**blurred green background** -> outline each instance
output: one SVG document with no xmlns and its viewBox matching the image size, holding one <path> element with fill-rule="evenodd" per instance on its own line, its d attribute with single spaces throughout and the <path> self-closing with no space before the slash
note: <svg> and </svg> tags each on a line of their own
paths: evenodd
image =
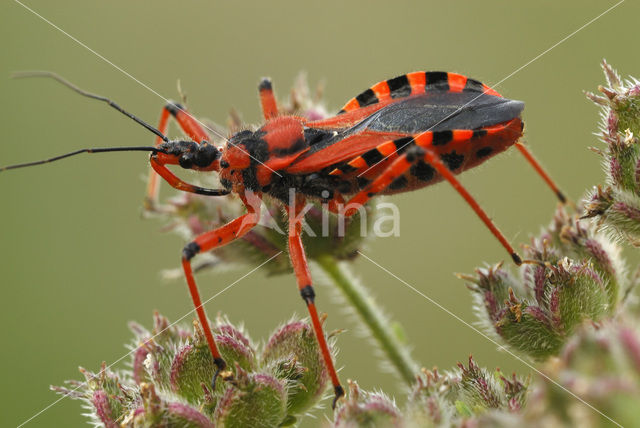
<svg viewBox="0 0 640 428">
<path fill-rule="evenodd" d="M 298 72 L 306 71 L 312 86 L 324 79 L 328 106 L 335 112 L 344 102 L 377 81 L 415 70 L 443 70 L 463 73 L 489 84 L 499 81 L 615 3 L 591 0 L 518 2 L 499 1 L 417 2 L 228 2 L 30 1 L 30 7 L 164 96 L 177 99 L 176 81 L 179 77 L 193 113 L 224 123 L 231 107 L 238 108 L 247 124 L 260 122 L 256 86 L 261 76 L 271 76 L 280 96 L 285 97 Z M 52 165 L 3 173 L 0 179 L 0 270 L 2 280 L 0 426 L 19 425 L 58 398 L 48 387 L 79 376 L 78 364 L 92 369 L 121 357 L 130 338 L 126 322 L 134 319 L 149 326 L 154 308 L 175 320 L 192 308 L 183 281 L 161 281 L 160 270 L 177 267 L 183 243 L 177 236 L 160 232 L 161 222 L 140 219 L 146 169 L 146 154 L 116 154 L 72 159 Z M 36 69 L 56 71 L 85 89 L 108 96 L 154 125 L 164 101 L 13 1 L 0 4 L 2 57 L 0 79 L 2 134 L 0 165 L 34 160 L 84 147 L 150 144 L 152 139 L 148 132 L 100 103 L 89 101 L 48 80 L 9 80 L 12 71 Z M 601 179 L 598 157 L 586 148 L 596 144 L 597 110 L 580 92 L 604 82 L 598 63 L 604 57 L 624 74 L 640 75 L 640 59 L 637 55 L 637 4 L 629 0 L 502 83 L 497 89 L 507 97 L 525 101 L 525 139 L 568 195 L 576 200 Z M 474 322 L 468 292 L 453 272 L 472 272 L 476 266 L 505 259 L 507 255 L 457 194 L 445 184 L 392 198 L 401 208 L 401 237 L 373 240 L 363 252 L 468 322 Z M 415 358 L 427 367 L 449 368 L 472 353 L 481 365 L 528 372 L 523 365 L 361 257 L 351 266 L 391 315 L 405 327 Z M 556 203 L 553 195 L 514 150 L 462 176 L 462 180 L 514 243 L 521 244 L 548 222 Z M 306 313 L 291 275 L 267 278 L 258 270 L 207 305 L 210 315 L 223 310 L 235 322 L 243 321 L 254 338 L 261 339 L 294 313 Z M 341 377 L 355 379 L 366 389 L 381 389 L 402 399 L 404 390 L 393 374 L 380 371 L 378 357 L 326 289 L 319 287 L 318 307 L 329 314 L 328 329 L 347 328 L 339 338 Z M 84 423 L 79 403 L 64 399 L 31 421 L 28 426 L 76 426 Z M 250 267 L 200 277 L 199 284 L 206 299 L 249 271 Z M 318 418 L 305 420 L 305 426 L 316 426 L 325 418 L 318 412 Z"/>
</svg>

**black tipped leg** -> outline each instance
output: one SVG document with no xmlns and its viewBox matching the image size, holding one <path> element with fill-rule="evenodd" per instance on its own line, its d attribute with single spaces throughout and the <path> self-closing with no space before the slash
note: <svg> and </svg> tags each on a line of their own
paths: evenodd
<svg viewBox="0 0 640 428">
<path fill-rule="evenodd" d="M 514 252 L 514 253 L 511 254 L 511 256 L 513 260 L 516 265 L 520 266 L 523 262 L 521 258 L 518 254 Z"/>
<path fill-rule="evenodd" d="M 272 90 L 272 84 L 270 79 L 268 78 L 263 78 L 260 83 L 259 85 L 259 89 L 260 91 L 265 90 Z"/>
<path fill-rule="evenodd" d="M 221 358 L 214 358 L 214 363 L 216 366 L 216 371 L 215 371 L 212 379 L 211 384 L 212 391 L 215 391 L 216 383 L 216 381 L 219 375 L 226 367 L 227 366 L 225 361 Z"/>
<path fill-rule="evenodd" d="M 340 385 L 334 386 L 334 390 L 335 396 L 332 402 L 332 409 L 335 410 L 336 406 L 338 400 L 345 395 L 344 388 Z"/>
<path fill-rule="evenodd" d="M 559 190 L 558 191 L 557 189 L 556 194 L 559 200 L 562 204 L 566 204 L 567 203 L 567 199 L 563 193 Z"/>
<path fill-rule="evenodd" d="M 184 111 L 185 107 L 179 103 L 169 102 L 165 107 L 174 118 L 178 113 L 180 111 Z"/>
<path fill-rule="evenodd" d="M 200 248 L 198 244 L 195 242 L 191 242 L 185 246 L 182 253 L 183 258 L 187 260 L 191 260 L 194 256 L 200 252 Z"/>
<path fill-rule="evenodd" d="M 300 292 L 301 296 L 307 305 L 314 303 L 315 295 L 315 293 L 312 286 L 308 285 L 300 289 Z"/>
<path fill-rule="evenodd" d="M 277 104 L 272 87 L 271 80 L 267 78 L 263 78 L 258 86 L 259 90 L 260 98 L 261 105 L 264 118 L 268 120 L 277 116 L 278 112 Z"/>
</svg>

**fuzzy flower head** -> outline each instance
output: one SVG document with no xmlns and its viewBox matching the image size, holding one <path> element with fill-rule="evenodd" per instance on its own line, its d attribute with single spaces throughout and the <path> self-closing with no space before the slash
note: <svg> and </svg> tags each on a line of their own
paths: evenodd
<svg viewBox="0 0 640 428">
<path fill-rule="evenodd" d="M 381 427 L 402 427 L 402 416 L 394 401 L 382 393 L 374 393 L 362 391 L 356 382 L 349 380 L 349 397 L 347 401 L 341 405 L 336 414 L 334 422 L 334 428 Z"/>
<path fill-rule="evenodd" d="M 602 122 L 601 127 L 601 139 L 606 145 L 605 150 L 593 149 L 603 157 L 603 164 L 606 175 L 606 185 L 596 187 L 587 198 L 585 204 L 585 217 L 594 217 L 611 232 L 636 246 L 640 244 L 640 173 L 640 145 L 638 139 L 640 132 L 640 82 L 633 78 L 623 81 L 610 65 L 603 61 L 602 65 L 608 85 L 598 87 L 601 94 L 587 93 L 587 97 L 601 107 Z"/>
<path fill-rule="evenodd" d="M 383 393 L 363 391 L 355 381 L 349 381 L 349 398 L 340 405 L 336 412 L 333 427 L 337 428 L 358 427 L 400 427 L 404 428 L 466 426 L 470 422 L 489 415 L 516 416 L 520 414 L 526 402 L 530 378 L 525 379 L 515 375 L 506 376 L 498 369 L 491 371 L 479 366 L 474 359 L 470 356 L 467 364 L 459 363 L 453 370 L 441 372 L 436 368 L 429 370 L 422 369 L 422 374 L 417 376 L 404 406 L 400 408 L 396 405 L 395 401 Z"/>
<path fill-rule="evenodd" d="M 626 285 L 626 270 L 618 247 L 612 243 L 587 220 L 582 220 L 559 207 L 550 225 L 525 248 L 525 258 L 536 262 L 523 265 L 518 275 L 513 274 L 501 264 L 476 270 L 476 276 L 460 275 L 466 280 L 474 298 L 476 313 L 486 332 L 515 350 L 537 359 L 543 360 L 558 353 L 577 327 L 584 322 L 597 322 L 614 314 L 619 301 L 619 290 Z"/>
<path fill-rule="evenodd" d="M 556 359 L 550 360 L 541 367 L 542 371 L 568 391 L 573 392 L 582 399 L 560 390 L 546 378 L 540 378 L 532 388 L 531 397 L 519 423 L 520 427 L 535 424 L 539 426 L 584 426 L 595 427 L 615 425 L 629 427 L 638 425 L 638 404 L 640 400 L 640 332 L 638 328 L 638 318 L 622 316 L 614 321 L 605 321 L 596 329 L 586 325 L 580 326 Z M 602 413 L 597 412 L 586 406 L 582 400 L 588 403 Z"/>
<path fill-rule="evenodd" d="M 293 425 L 302 416 L 317 406 L 324 396 L 329 380 L 312 328 L 306 321 L 292 320 L 275 331 L 264 347 L 257 346 L 244 331 L 221 317 L 212 327 L 220 352 L 229 365 L 229 369 L 216 382 L 215 389 L 210 389 L 214 373 L 214 363 L 199 324 L 195 321 L 192 329 L 171 325 L 165 317 L 155 313 L 153 330 L 149 331 L 137 324 L 130 325 L 135 336 L 130 370 L 116 372 L 103 365 L 97 374 L 81 368 L 85 380 L 68 382 L 71 387 L 51 387 L 58 393 L 83 401 L 93 422 L 97 425 L 137 427 L 146 426 L 231 427 L 267 427 Z"/>
</svg>

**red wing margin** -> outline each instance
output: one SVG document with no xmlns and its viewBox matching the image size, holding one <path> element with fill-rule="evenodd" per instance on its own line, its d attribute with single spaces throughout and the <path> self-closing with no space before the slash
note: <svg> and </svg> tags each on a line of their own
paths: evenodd
<svg viewBox="0 0 640 428">
<path fill-rule="evenodd" d="M 363 119 L 351 128 L 333 132 L 320 129 L 316 131 L 320 137 L 310 145 L 310 149 L 296 160 L 285 172 L 295 174 L 303 174 L 315 172 L 325 167 L 350 160 L 365 153 L 386 141 L 431 130 L 436 134 L 450 134 L 450 130 L 476 130 L 507 122 L 519 117 L 524 107 L 523 102 L 476 92 L 433 91 L 419 95 L 407 97 L 384 106 Z"/>
<path fill-rule="evenodd" d="M 314 122 L 308 125 L 315 128 L 334 129 L 350 127 L 369 115 L 391 103 L 409 97 L 436 92 L 447 92 L 458 93 L 463 92 L 489 95 L 498 97 L 502 95 L 478 81 L 459 74 L 434 71 L 428 72 L 420 71 L 406 74 L 387 80 L 379 82 L 346 103 L 336 117 Z"/>
</svg>

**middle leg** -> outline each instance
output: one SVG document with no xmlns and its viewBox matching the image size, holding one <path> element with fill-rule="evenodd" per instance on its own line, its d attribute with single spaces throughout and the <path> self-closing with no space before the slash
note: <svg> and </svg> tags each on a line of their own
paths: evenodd
<svg viewBox="0 0 640 428">
<path fill-rule="evenodd" d="M 292 207 L 287 207 L 290 213 L 289 224 L 289 251 L 291 260 L 298 284 L 298 288 L 302 298 L 305 302 L 311 319 L 313 328 L 327 369 L 333 385 L 335 397 L 332 403 L 332 408 L 335 408 L 338 399 L 344 395 L 344 390 L 340 383 L 323 330 L 317 311 L 315 304 L 315 293 L 313 288 L 311 275 L 301 239 L 302 224 L 301 223 L 302 219 L 298 217 L 304 208 L 305 201 L 304 198 L 297 198 L 291 214 Z"/>
<path fill-rule="evenodd" d="M 247 208 L 248 212 L 223 226 L 217 229 L 201 234 L 185 246 L 182 253 L 182 265 L 189 290 L 200 324 L 202 328 L 216 368 L 212 381 L 212 388 L 215 388 L 215 382 L 217 377 L 226 367 L 226 363 L 220 354 L 218 349 L 209 324 L 192 271 L 191 260 L 196 255 L 227 244 L 245 234 L 258 223 L 260 215 L 259 210 L 259 205 L 257 209 L 247 202 L 243 194 L 241 197 Z"/>
<path fill-rule="evenodd" d="M 198 143 L 205 141 L 210 142 L 210 136 L 200 125 L 197 120 L 188 113 L 185 107 L 180 104 L 171 102 L 163 107 L 158 125 L 158 129 L 162 134 L 166 134 L 170 117 L 174 118 L 182 130 L 186 134 L 194 141 Z M 145 210 L 150 211 L 156 210 L 158 201 L 159 187 L 159 175 L 155 170 L 150 170 L 148 178 L 146 195 L 144 203 Z M 158 136 L 155 140 L 155 145 L 158 146 L 164 141 Z"/>
<path fill-rule="evenodd" d="M 344 214 L 348 216 L 353 215 L 357 210 L 359 206 L 365 203 L 372 197 L 385 189 L 398 177 L 406 172 L 415 162 L 422 160 L 432 166 L 436 172 L 449 182 L 452 186 L 466 201 L 494 236 L 509 253 L 514 262 L 518 265 L 522 264 L 522 259 L 515 251 L 507 239 L 493 222 L 482 208 L 444 163 L 436 152 L 431 148 L 431 138 L 425 138 L 427 132 L 416 135 L 405 153 L 401 154 L 396 160 L 365 188 L 353 196 L 345 205 L 346 209 Z"/>
</svg>

